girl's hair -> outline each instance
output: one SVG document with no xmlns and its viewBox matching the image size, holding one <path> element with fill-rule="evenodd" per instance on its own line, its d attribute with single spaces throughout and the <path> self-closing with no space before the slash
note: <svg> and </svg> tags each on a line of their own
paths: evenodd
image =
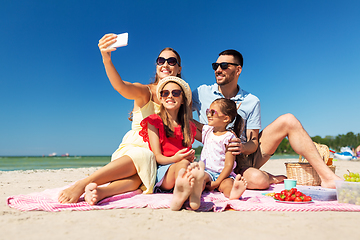
<svg viewBox="0 0 360 240">
<path fill-rule="evenodd" d="M 192 142 L 192 134 L 190 126 L 190 117 L 192 113 L 185 96 L 184 91 L 182 91 L 182 95 L 183 103 L 180 107 L 178 114 L 178 120 L 181 127 L 181 130 L 183 135 L 183 139 L 182 143 L 184 147 L 188 147 L 191 146 Z M 170 121 L 169 120 L 166 110 L 163 105 L 161 105 L 160 110 L 158 114 L 163 121 L 166 134 L 167 137 L 174 137 L 174 129 L 173 129 Z"/>
<path fill-rule="evenodd" d="M 221 112 L 225 115 L 230 117 L 230 121 L 228 124 L 234 121 L 235 119 L 235 121 L 232 127 L 228 129 L 233 131 L 237 137 L 240 137 L 243 130 L 243 120 L 241 116 L 237 113 L 237 107 L 235 102 L 229 99 L 224 98 L 220 98 L 213 101 L 212 104 L 217 104 L 219 107 Z"/>
<path fill-rule="evenodd" d="M 162 49 L 158 56 L 159 57 L 162 52 L 167 51 L 172 51 L 176 56 L 178 63 L 179 66 L 181 66 L 181 60 L 180 56 L 177 51 L 176 52 L 173 48 L 167 47 L 168 48 L 164 48 L 163 51 Z M 155 78 L 154 82 L 151 83 L 157 84 L 159 80 L 159 78 L 156 72 L 155 77 Z M 181 75 L 181 73 L 178 73 L 176 76 L 180 78 L 182 78 Z"/>
</svg>

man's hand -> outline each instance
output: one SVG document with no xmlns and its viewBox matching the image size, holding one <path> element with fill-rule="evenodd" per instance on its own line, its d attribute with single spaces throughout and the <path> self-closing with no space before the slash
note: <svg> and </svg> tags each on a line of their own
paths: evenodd
<svg viewBox="0 0 360 240">
<path fill-rule="evenodd" d="M 238 154 L 242 153 L 243 148 L 243 144 L 242 144 L 240 139 L 238 138 L 234 138 L 230 140 L 229 144 L 227 150 L 228 148 L 228 151 L 232 152 L 233 155 L 240 155 Z"/>
</svg>

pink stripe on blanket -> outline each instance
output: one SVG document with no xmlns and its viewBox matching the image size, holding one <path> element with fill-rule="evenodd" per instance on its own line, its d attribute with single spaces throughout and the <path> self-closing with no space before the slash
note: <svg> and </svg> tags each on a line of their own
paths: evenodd
<svg viewBox="0 0 360 240">
<path fill-rule="evenodd" d="M 82 197 L 78 203 L 62 204 L 57 201 L 58 194 L 63 188 L 44 190 L 46 191 L 24 195 L 11 196 L 6 200 L 9 207 L 24 211 L 33 211 L 33 210 L 54 212 L 67 210 L 76 211 L 82 211 L 106 209 L 135 208 L 142 208 L 146 207 L 154 209 L 169 208 L 172 194 L 141 194 L 140 190 L 114 196 L 107 198 L 101 201 L 96 205 L 92 206 L 83 201 Z M 201 200 L 201 205 L 198 211 L 211 211 L 220 212 L 229 209 L 240 211 L 292 211 L 296 212 L 317 211 L 360 211 L 360 206 L 356 205 L 346 204 L 335 201 L 314 201 L 314 203 L 304 204 L 291 204 L 279 203 L 270 197 L 263 196 L 262 193 L 270 191 L 262 191 L 246 190 L 240 200 L 230 200 L 222 194 L 218 192 L 203 192 Z M 277 192 L 283 188 L 282 184 L 272 185 L 270 190 Z M 185 203 L 185 207 L 188 208 L 188 203 Z"/>
</svg>

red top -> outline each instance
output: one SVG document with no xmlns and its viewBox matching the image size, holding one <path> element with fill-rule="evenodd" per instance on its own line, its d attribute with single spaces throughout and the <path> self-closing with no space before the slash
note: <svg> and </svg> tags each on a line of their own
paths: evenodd
<svg viewBox="0 0 360 240">
<path fill-rule="evenodd" d="M 138 134 L 143 137 L 144 142 L 148 142 L 150 150 L 151 148 L 148 135 L 148 123 L 152 125 L 159 130 L 159 138 L 161 147 L 161 151 L 164 156 L 169 157 L 173 156 L 180 150 L 186 148 L 182 144 L 183 136 L 180 125 L 174 128 L 174 137 L 167 138 L 166 135 L 162 119 L 157 114 L 152 114 L 141 121 L 140 126 L 141 124 L 142 130 Z M 190 122 L 190 126 L 192 134 L 192 139 L 191 143 L 194 143 L 194 138 L 196 134 L 196 127 L 194 123 Z M 190 150 L 191 146 L 186 149 Z"/>
</svg>

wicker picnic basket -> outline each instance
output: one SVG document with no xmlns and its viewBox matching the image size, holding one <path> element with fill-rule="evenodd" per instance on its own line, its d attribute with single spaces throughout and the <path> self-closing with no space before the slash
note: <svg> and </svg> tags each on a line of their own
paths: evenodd
<svg viewBox="0 0 360 240">
<path fill-rule="evenodd" d="M 296 179 L 298 185 L 318 186 L 321 184 L 321 180 L 319 176 L 315 170 L 313 168 L 309 162 L 300 155 L 299 158 L 299 162 L 297 163 L 291 162 L 293 163 L 285 163 L 286 166 L 287 178 L 292 179 Z M 336 167 L 332 165 L 332 158 L 330 158 L 329 148 L 325 145 L 314 143 L 320 155 L 323 159 L 327 166 L 335 173 L 335 169 Z"/>
</svg>

